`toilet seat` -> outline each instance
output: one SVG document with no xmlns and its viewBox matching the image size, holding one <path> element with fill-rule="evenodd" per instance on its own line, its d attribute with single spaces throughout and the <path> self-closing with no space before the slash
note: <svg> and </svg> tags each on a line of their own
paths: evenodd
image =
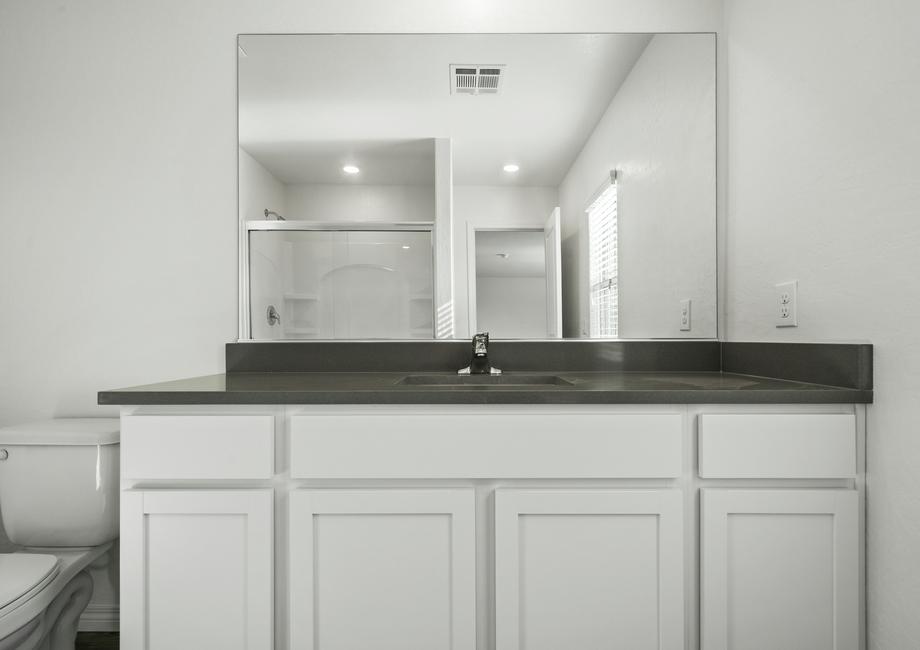
<svg viewBox="0 0 920 650">
<path fill-rule="evenodd" d="M 1 553 L 0 558 L 0 617 L 10 612 L 31 599 L 55 579 L 61 570 L 59 558 L 53 555 L 24 553 Z"/>
</svg>

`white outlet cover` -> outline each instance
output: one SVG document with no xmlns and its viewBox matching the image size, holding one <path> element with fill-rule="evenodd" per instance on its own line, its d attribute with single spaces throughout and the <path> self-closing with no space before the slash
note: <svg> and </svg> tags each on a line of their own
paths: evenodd
<svg viewBox="0 0 920 650">
<path fill-rule="evenodd" d="M 691 299 L 685 299 L 680 301 L 680 331 L 691 331 Z"/>
<path fill-rule="evenodd" d="M 774 305 L 775 311 L 776 327 L 797 327 L 797 281 L 791 281 L 775 285 L 775 301 Z"/>
</svg>

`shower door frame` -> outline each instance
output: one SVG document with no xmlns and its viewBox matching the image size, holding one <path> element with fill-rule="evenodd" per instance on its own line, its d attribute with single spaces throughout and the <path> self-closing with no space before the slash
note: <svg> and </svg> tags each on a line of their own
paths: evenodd
<svg viewBox="0 0 920 650">
<path fill-rule="evenodd" d="M 435 252 L 434 221 L 392 222 L 335 222 L 292 220 L 254 220 L 241 223 L 241 234 L 240 284 L 239 289 L 241 300 L 238 341 L 245 342 L 277 341 L 277 339 L 252 339 L 250 292 L 250 233 L 256 231 L 314 231 L 337 232 L 391 232 L 395 231 L 426 232 L 430 233 L 432 286 L 432 324 L 436 325 L 436 310 L 434 297 L 436 265 Z M 333 339 L 283 339 L 290 342 L 303 341 L 333 340 Z M 432 341 L 437 332 L 432 331 Z M 355 339 L 334 339 L 335 340 L 357 340 Z"/>
</svg>

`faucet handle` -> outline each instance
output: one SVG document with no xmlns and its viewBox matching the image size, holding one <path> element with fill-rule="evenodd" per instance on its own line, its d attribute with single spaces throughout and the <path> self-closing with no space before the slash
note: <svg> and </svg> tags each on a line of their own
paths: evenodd
<svg viewBox="0 0 920 650">
<path fill-rule="evenodd" d="M 458 371 L 458 375 L 465 375 L 474 374 L 479 375 L 486 374 L 497 375 L 501 374 L 501 370 L 491 367 L 488 358 L 489 332 L 481 332 L 476 334 L 472 338 L 472 358 L 469 366 L 463 368 Z"/>
<path fill-rule="evenodd" d="M 474 356 L 485 356 L 488 354 L 489 334 L 488 332 L 481 332 L 474 335 L 472 339 L 472 352 Z"/>
</svg>

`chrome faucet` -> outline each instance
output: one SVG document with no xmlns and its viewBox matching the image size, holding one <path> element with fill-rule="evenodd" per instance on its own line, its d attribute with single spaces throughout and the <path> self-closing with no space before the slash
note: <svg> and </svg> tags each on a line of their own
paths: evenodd
<svg viewBox="0 0 920 650">
<path fill-rule="evenodd" d="M 491 366 L 488 359 L 488 351 L 489 335 L 487 331 L 473 336 L 472 341 L 472 357 L 469 366 L 458 370 L 459 375 L 483 374 L 496 375 L 501 375 L 502 371 L 499 369 Z"/>
</svg>

